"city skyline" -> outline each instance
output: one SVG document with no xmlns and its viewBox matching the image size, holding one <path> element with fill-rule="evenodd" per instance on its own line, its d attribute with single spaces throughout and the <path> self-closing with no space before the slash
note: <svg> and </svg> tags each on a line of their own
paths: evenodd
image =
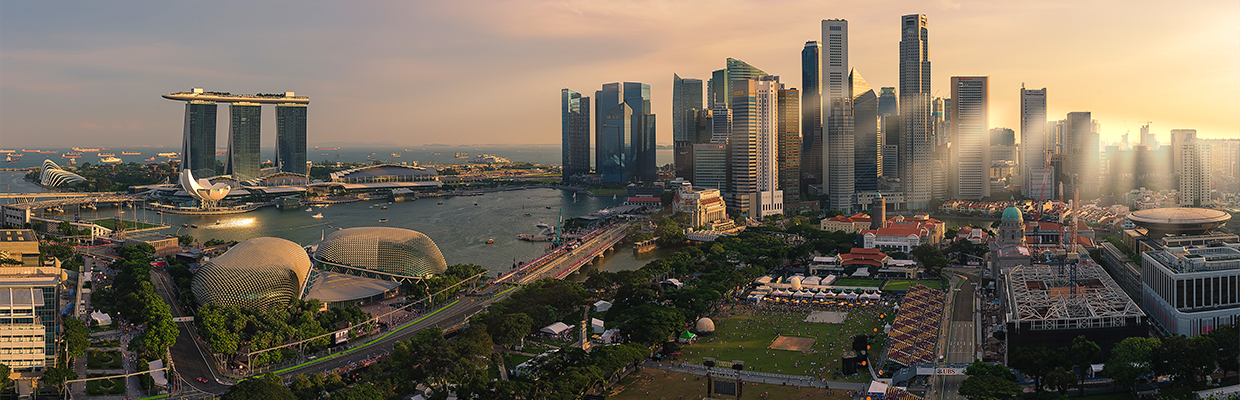
<svg viewBox="0 0 1240 400">
<path fill-rule="evenodd" d="M 1190 8 L 1168 4 L 1071 3 L 1005 4 L 954 2 L 843 6 L 802 2 L 782 3 L 775 14 L 762 2 L 734 2 L 725 7 L 703 7 L 696 3 L 656 3 L 646 8 L 629 4 L 515 3 L 478 7 L 460 4 L 437 4 L 303 7 L 291 15 L 276 14 L 281 8 L 261 4 L 251 13 L 236 13 L 241 3 L 159 5 L 135 14 L 136 5 L 87 5 L 69 10 L 46 4 L 5 4 L 0 21 L 0 140 L 5 147 L 148 143 L 173 145 L 179 142 L 182 114 L 153 96 L 193 86 L 226 91 L 299 91 L 317 99 L 308 141 L 312 144 L 338 142 L 419 144 L 558 144 L 555 90 L 563 88 L 592 88 L 607 82 L 644 82 L 651 85 L 652 113 L 671 115 L 672 74 L 705 80 L 730 56 L 780 76 L 788 88 L 800 88 L 800 53 L 806 41 L 820 39 L 822 19 L 849 20 L 849 65 L 863 71 L 873 87 L 897 86 L 899 17 L 916 12 L 928 16 L 933 50 L 932 88 L 947 88 L 951 76 L 985 75 L 991 77 L 991 127 L 1019 128 L 1019 85 L 1054 92 L 1047 102 L 1047 119 L 1060 120 L 1069 112 L 1088 111 L 1101 123 L 1103 142 L 1116 142 L 1126 131 L 1134 136 L 1148 119 L 1160 143 L 1169 143 L 1170 129 L 1196 129 L 1201 138 L 1240 138 L 1240 122 L 1233 116 L 1240 105 L 1240 27 L 1227 23 L 1240 15 L 1240 5 L 1223 1 L 1195 3 Z M 671 117 L 657 120 L 658 145 L 672 144 Z M 753 22 L 742 28 L 725 28 L 717 22 L 732 15 L 746 15 Z M 648 27 L 621 39 L 609 38 L 620 25 Z M 531 93 L 529 100 L 506 102 L 508 96 L 479 96 L 499 92 Z M 263 131 L 276 131 L 274 110 L 262 119 Z M 168 35 L 184 28 L 212 31 L 212 35 Z M 294 20 L 289 24 L 269 24 L 273 15 Z M 228 113 L 219 112 L 217 125 L 227 126 Z M 261 145 L 272 148 L 275 138 L 267 136 Z M 222 26 L 247 26 L 241 30 L 217 29 Z M 215 146 L 227 145 L 221 133 Z"/>
</svg>

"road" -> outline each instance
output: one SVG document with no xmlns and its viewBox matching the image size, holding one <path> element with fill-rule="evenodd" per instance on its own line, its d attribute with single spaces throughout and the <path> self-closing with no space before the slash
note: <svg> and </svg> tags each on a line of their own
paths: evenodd
<svg viewBox="0 0 1240 400">
<path fill-rule="evenodd" d="M 948 295 L 953 295 L 950 318 L 946 328 L 947 336 L 944 349 L 945 361 L 951 363 L 970 363 L 975 359 L 976 351 L 974 317 L 974 285 L 979 281 L 976 277 L 957 275 L 960 279 L 953 279 L 955 289 Z M 966 376 L 943 376 L 939 398 L 945 400 L 964 400 L 957 392 Z"/>
<path fill-rule="evenodd" d="M 515 282 L 521 284 L 527 284 L 536 280 L 549 277 L 559 279 L 576 270 L 616 244 L 626 234 L 629 224 L 620 224 L 586 237 L 585 242 L 573 249 L 567 249 L 563 246 L 525 265 L 519 270 L 496 279 L 500 282 Z"/>
<path fill-rule="evenodd" d="M 199 342 L 193 332 L 193 322 L 177 322 L 179 333 L 176 342 L 170 350 L 177 375 L 181 382 L 182 387 L 190 388 L 209 393 L 224 393 L 229 386 L 220 383 L 219 375 L 210 359 L 210 352 L 206 350 L 205 344 Z M 180 317 L 187 316 L 180 307 L 180 303 L 172 293 L 174 286 L 170 277 L 159 271 L 153 270 L 151 276 L 155 283 L 156 292 L 170 306 L 173 317 Z M 208 382 L 204 383 L 197 381 L 198 376 L 205 378 Z"/>
</svg>

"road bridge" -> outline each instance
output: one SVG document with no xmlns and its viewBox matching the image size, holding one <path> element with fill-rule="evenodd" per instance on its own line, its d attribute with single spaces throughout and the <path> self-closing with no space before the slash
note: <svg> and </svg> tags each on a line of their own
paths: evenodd
<svg viewBox="0 0 1240 400">
<path fill-rule="evenodd" d="M 629 224 L 621 224 L 594 231 L 581 238 L 582 243 L 572 248 L 567 245 L 561 245 L 550 252 L 497 279 L 496 283 L 509 282 L 523 285 L 543 278 L 549 278 L 561 279 L 584 266 L 591 263 L 597 258 L 602 257 L 605 252 L 614 248 L 616 244 L 626 236 Z"/>
</svg>

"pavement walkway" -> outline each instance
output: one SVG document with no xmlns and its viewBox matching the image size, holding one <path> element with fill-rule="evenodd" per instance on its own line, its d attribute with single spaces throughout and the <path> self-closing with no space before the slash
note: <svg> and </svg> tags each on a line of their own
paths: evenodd
<svg viewBox="0 0 1240 400">
<path fill-rule="evenodd" d="M 809 376 L 805 376 L 748 371 L 739 371 L 742 380 L 748 382 L 772 384 L 783 384 L 793 386 L 837 389 L 846 390 L 864 390 L 867 385 L 863 383 L 828 381 Z M 651 361 L 647 361 L 641 365 L 644 367 L 697 375 L 705 375 L 708 369 L 704 365 L 690 364 L 670 364 Z M 724 368 L 708 368 L 712 373 L 720 374 L 735 375 L 737 371 Z"/>
</svg>

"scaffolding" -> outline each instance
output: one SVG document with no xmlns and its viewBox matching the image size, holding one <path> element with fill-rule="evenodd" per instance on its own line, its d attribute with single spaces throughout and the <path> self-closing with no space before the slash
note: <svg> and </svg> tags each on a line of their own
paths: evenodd
<svg viewBox="0 0 1240 400">
<path fill-rule="evenodd" d="M 1082 329 L 1127 326 L 1129 318 L 1138 317 L 1142 319 L 1145 315 L 1103 268 L 1086 256 L 1079 256 L 1075 260 L 1071 257 L 1062 257 L 1047 264 L 1014 267 L 1007 272 L 1009 310 L 1008 321 L 1013 322 L 1029 322 L 1032 330 Z"/>
</svg>

